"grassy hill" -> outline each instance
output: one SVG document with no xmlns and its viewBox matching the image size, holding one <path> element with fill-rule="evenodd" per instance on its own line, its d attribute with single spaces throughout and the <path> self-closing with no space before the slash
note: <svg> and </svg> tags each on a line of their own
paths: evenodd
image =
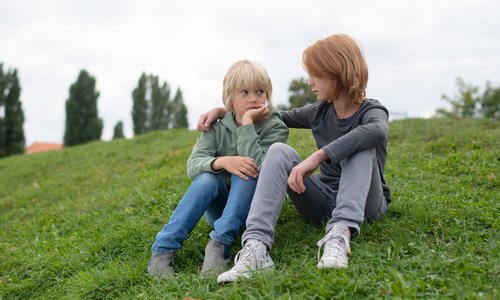
<svg viewBox="0 0 500 300">
<path fill-rule="evenodd" d="M 323 237 L 324 229 L 304 224 L 288 201 L 278 224 L 277 240 L 271 253 L 277 269 L 250 280 L 220 287 L 214 278 L 198 276 L 210 228 L 201 221 L 174 260 L 179 277 L 168 281 L 155 281 L 144 275 L 152 243 L 157 232 L 167 221 L 177 202 L 190 184 L 184 164 L 199 133 L 193 131 L 181 130 L 153 133 L 128 140 L 92 143 L 55 152 L 0 159 L 0 299 L 73 298 L 100 298 L 179 299 L 186 297 L 207 299 L 260 298 L 308 299 L 339 298 L 436 298 L 498 299 L 500 295 L 500 190 L 498 184 L 500 165 L 500 127 L 498 123 L 483 121 L 432 119 L 410 119 L 391 122 L 386 178 L 392 189 L 393 202 L 385 219 L 365 224 L 359 237 L 350 244 L 353 252 L 348 270 L 317 270 L 317 241 Z M 292 130 L 289 143 L 305 156 L 314 150 L 314 143 L 308 131 Z M 233 255 L 240 249 L 235 245 Z"/>
</svg>

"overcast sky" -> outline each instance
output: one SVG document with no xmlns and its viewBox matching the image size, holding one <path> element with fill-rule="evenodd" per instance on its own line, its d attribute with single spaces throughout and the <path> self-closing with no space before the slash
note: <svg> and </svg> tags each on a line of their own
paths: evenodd
<svg viewBox="0 0 500 300">
<path fill-rule="evenodd" d="M 301 63 L 302 50 L 316 40 L 335 33 L 347 33 L 361 42 L 369 67 L 368 96 L 384 103 L 393 116 L 428 117 L 439 107 L 446 107 L 441 94 L 456 95 L 455 79 L 460 76 L 467 82 L 483 88 L 487 80 L 497 87 L 500 83 L 500 0 L 385 1 L 286 0 L 282 1 L 261 0 L 243 1 L 215 0 L 139 1 L 119 0 L 62 0 L 26 1 L 0 0 L 0 62 L 7 68 L 17 68 L 22 88 L 21 99 L 26 120 L 24 124 L 27 146 L 35 141 L 62 142 L 64 132 L 65 106 L 71 84 L 75 82 L 80 70 L 85 69 L 97 79 L 99 116 L 104 120 L 103 140 L 110 140 L 117 121 L 123 121 L 127 138 L 132 136 L 132 93 L 142 72 L 156 74 L 174 89 L 181 88 L 189 113 L 190 128 L 194 127 L 199 115 L 210 108 L 221 105 L 222 79 L 229 66 L 239 59 L 251 59 L 259 62 L 267 69 L 274 86 L 274 104 L 288 103 L 288 86 L 291 80 L 306 76 Z"/>
</svg>

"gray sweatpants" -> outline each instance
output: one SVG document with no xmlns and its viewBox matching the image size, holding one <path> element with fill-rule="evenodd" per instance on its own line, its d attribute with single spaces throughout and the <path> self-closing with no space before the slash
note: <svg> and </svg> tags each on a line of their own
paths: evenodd
<svg viewBox="0 0 500 300">
<path fill-rule="evenodd" d="M 275 143 L 270 147 L 262 164 L 256 189 L 246 223 L 246 229 L 242 237 L 242 244 L 249 239 L 256 239 L 262 241 L 270 250 L 274 241 L 276 224 L 285 200 L 285 193 L 287 192 L 298 212 L 306 221 L 317 224 L 327 220 L 326 233 L 330 230 L 335 223 L 344 224 L 356 230 L 350 237 L 354 237 L 359 233 L 362 222 L 366 219 L 378 219 L 383 217 L 387 209 L 387 203 L 383 194 L 382 185 L 376 158 L 376 152 L 375 148 L 359 152 L 341 161 L 342 172 L 338 191 L 333 190 L 327 185 L 320 181 L 317 175 L 312 175 L 305 180 L 306 191 L 300 195 L 288 188 L 287 180 L 292 168 L 302 161 L 297 152 L 287 144 Z"/>
</svg>

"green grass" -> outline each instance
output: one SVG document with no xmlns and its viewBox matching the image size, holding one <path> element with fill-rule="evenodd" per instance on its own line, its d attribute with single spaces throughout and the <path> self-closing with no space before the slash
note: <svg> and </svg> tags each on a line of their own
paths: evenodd
<svg viewBox="0 0 500 300">
<path fill-rule="evenodd" d="M 414 298 L 495 299 L 500 298 L 500 193 L 498 183 L 500 160 L 500 127 L 498 122 L 437 119 L 410 119 L 391 122 L 386 177 L 392 189 L 393 202 L 386 217 L 382 221 L 365 223 L 359 237 L 350 244 L 353 252 L 348 270 L 317 270 L 317 241 L 324 236 L 323 228 L 310 226 L 301 221 L 290 202 L 286 203 L 278 225 L 277 240 L 271 253 L 276 265 L 276 270 L 233 284 L 218 286 L 215 278 L 198 276 L 210 228 L 201 221 L 176 257 L 175 263 L 179 277 L 166 281 L 156 281 L 144 275 L 155 235 L 168 220 L 177 202 L 190 184 L 184 164 L 199 133 L 185 130 L 152 133 L 129 140 L 93 143 L 56 152 L 10 157 L 0 161 L 0 299 L 133 299 L 181 299 L 185 297 L 208 299 L 259 299 L 264 298 L 291 299 L 371 298 L 410 299 Z M 314 143 L 308 131 L 292 130 L 289 143 L 305 156 L 314 150 Z M 232 254 L 239 250 L 237 244 Z"/>
</svg>

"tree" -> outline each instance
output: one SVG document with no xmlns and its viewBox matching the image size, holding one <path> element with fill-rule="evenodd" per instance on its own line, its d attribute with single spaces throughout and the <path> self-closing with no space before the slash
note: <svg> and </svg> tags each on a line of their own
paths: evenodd
<svg viewBox="0 0 500 300">
<path fill-rule="evenodd" d="M 456 84 L 459 91 L 459 95 L 457 95 L 452 98 L 446 95 L 442 95 L 442 99 L 447 102 L 452 106 L 450 111 L 443 109 L 438 109 L 437 112 L 438 115 L 457 118 L 473 118 L 477 116 L 477 108 L 479 100 L 479 88 L 475 86 L 471 85 L 465 83 L 463 79 L 457 77 Z"/>
<path fill-rule="evenodd" d="M 171 128 L 188 128 L 187 109 L 183 101 L 183 97 L 182 92 L 178 87 L 176 94 L 171 104 L 171 112 L 172 110 L 171 119 Z"/>
<path fill-rule="evenodd" d="M 65 146 L 70 146 L 77 145 L 100 139 L 102 132 L 103 124 L 102 120 L 98 116 L 97 101 L 100 93 L 96 89 L 96 81 L 94 77 L 89 74 L 86 70 L 81 70 L 75 83 L 70 86 L 69 93 L 69 97 L 66 102 L 66 117 L 64 139 Z"/>
<path fill-rule="evenodd" d="M 495 88 L 491 87 L 491 83 L 487 82 L 485 91 L 482 98 L 481 103 L 481 109 L 480 111 L 484 118 L 500 121 L 500 87 Z"/>
<path fill-rule="evenodd" d="M 137 87 L 132 91 L 133 104 L 132 117 L 133 123 L 134 135 L 138 135 L 155 130 L 167 130 L 172 128 L 187 127 L 187 109 L 183 102 L 181 90 L 178 88 L 174 99 L 170 101 L 171 89 L 166 81 L 161 86 L 158 76 L 150 75 L 143 73 L 140 78 Z"/>
<path fill-rule="evenodd" d="M 455 118 L 485 118 L 499 120 L 500 118 L 500 88 L 493 88 L 489 82 L 487 82 L 485 91 L 481 95 L 479 87 L 468 84 L 461 78 L 457 78 L 456 83 L 458 90 L 458 95 L 455 95 L 453 98 L 446 95 L 442 95 L 442 99 L 449 103 L 452 109 L 448 110 L 441 108 L 436 110 L 436 115 Z"/>
<path fill-rule="evenodd" d="M 150 104 L 147 100 L 146 95 L 148 77 L 143 73 L 140 78 L 138 84 L 137 88 L 134 89 L 132 93 L 133 103 L 132 117 L 133 125 L 133 130 L 135 135 L 140 135 L 148 132 L 149 128 L 149 120 Z"/>
<path fill-rule="evenodd" d="M 25 145 L 25 139 L 23 126 L 24 122 L 24 114 L 20 99 L 21 88 L 19 82 L 16 69 L 12 70 L 9 69 L 6 73 L 3 70 L 3 64 L 0 64 L 0 157 L 23 153 Z"/>
<path fill-rule="evenodd" d="M 290 108 L 294 108 L 301 107 L 310 103 L 314 103 L 318 100 L 308 85 L 307 80 L 303 78 L 298 79 L 292 80 L 289 86 L 289 92 L 291 92 L 291 96 L 289 98 Z"/>
<path fill-rule="evenodd" d="M 170 112 L 169 108 L 170 100 L 170 89 L 169 85 L 165 81 L 161 87 L 159 85 L 159 81 L 157 76 L 151 76 L 151 101 L 152 105 L 151 110 L 151 125 L 150 130 L 165 130 L 169 129 L 169 124 Z"/>
<path fill-rule="evenodd" d="M 125 138 L 123 131 L 123 123 L 124 122 L 120 121 L 115 125 L 114 130 L 114 134 L 112 140 L 119 139 Z"/>
</svg>

